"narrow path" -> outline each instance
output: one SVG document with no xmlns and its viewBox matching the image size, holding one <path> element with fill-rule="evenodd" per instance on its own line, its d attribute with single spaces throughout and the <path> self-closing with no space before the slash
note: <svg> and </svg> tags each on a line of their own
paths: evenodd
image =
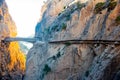
<svg viewBox="0 0 120 80">
<path fill-rule="evenodd" d="M 120 40 L 64 40 L 60 41 L 51 41 L 48 43 L 59 44 L 116 44 L 116 45 L 120 44 Z"/>
<path fill-rule="evenodd" d="M 36 38 L 26 38 L 16 37 L 14 38 L 5 38 L 4 41 L 9 42 L 18 41 L 22 41 L 27 42 L 34 43 L 39 40 Z"/>
<path fill-rule="evenodd" d="M 113 44 L 120 45 L 120 40 L 79 40 L 75 39 L 77 40 L 66 40 L 54 41 L 50 41 L 47 43 L 52 44 Z M 36 38 L 26 38 L 16 37 L 14 38 L 6 38 L 4 41 L 10 42 L 15 41 L 22 41 L 27 42 L 34 43 L 41 40 L 38 39 Z M 44 43 L 45 42 L 43 42 L 43 43 Z M 42 41 L 41 41 L 41 42 L 42 42 Z"/>
</svg>

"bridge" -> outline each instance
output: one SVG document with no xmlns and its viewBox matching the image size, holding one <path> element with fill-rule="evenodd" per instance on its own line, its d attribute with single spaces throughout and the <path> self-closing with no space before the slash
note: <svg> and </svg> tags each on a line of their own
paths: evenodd
<svg viewBox="0 0 120 80">
<path fill-rule="evenodd" d="M 35 43 L 36 41 L 40 41 L 36 38 L 24 38 L 18 37 L 12 38 L 8 37 L 10 38 L 5 38 L 4 41 L 9 42 L 18 41 L 22 41 L 31 43 Z"/>
<path fill-rule="evenodd" d="M 67 40 L 53 41 L 49 41 L 46 43 L 53 44 L 111 44 L 120 45 L 120 40 L 82 40 L 77 39 L 73 40 Z M 10 38 L 5 38 L 4 41 L 9 42 L 18 41 L 22 41 L 27 42 L 34 43 L 38 41 L 40 41 L 38 42 L 42 44 L 46 42 L 41 41 L 37 38 L 24 38 L 18 37 L 12 38 L 8 37 Z"/>
</svg>

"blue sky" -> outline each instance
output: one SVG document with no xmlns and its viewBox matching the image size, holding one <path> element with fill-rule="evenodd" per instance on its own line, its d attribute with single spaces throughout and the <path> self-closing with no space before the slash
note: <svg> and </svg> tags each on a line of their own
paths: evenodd
<svg viewBox="0 0 120 80">
<path fill-rule="evenodd" d="M 23 37 L 27 37 L 32 35 L 32 33 L 33 35 L 35 31 L 35 27 L 40 17 L 40 11 L 41 7 L 43 4 L 43 0 L 6 0 L 9 10 L 10 15 L 11 13 L 12 18 L 16 24 L 17 28 L 18 35 L 16 36 Z"/>
</svg>

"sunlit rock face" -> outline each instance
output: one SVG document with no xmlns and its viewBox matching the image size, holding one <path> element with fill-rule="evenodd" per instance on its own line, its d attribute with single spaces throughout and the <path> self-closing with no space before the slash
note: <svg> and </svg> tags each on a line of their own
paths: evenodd
<svg viewBox="0 0 120 80">
<path fill-rule="evenodd" d="M 3 40 L 7 37 L 15 37 L 17 33 L 16 31 L 16 27 L 14 22 L 11 17 L 8 11 L 8 8 L 4 0 L 0 0 L 0 80 L 22 80 L 23 74 L 24 76 L 25 64 L 25 56 L 20 50 L 20 48 L 18 42 L 4 42 Z"/>
<path fill-rule="evenodd" d="M 30 50 L 27 56 L 27 68 L 25 76 L 25 80 L 119 80 L 120 74 L 120 70 L 119 72 L 120 66 L 120 45 L 100 44 L 49 44 L 47 41 L 55 40 L 67 40 L 72 39 L 93 40 L 120 40 L 120 5 L 119 0 L 110 0 L 106 2 L 104 1 L 106 0 L 87 0 L 87 2 L 82 2 L 83 0 L 78 0 L 82 3 L 77 2 L 77 0 L 48 0 L 45 4 L 42 9 L 42 17 L 40 18 L 40 22 L 37 24 L 36 29 L 36 33 L 35 37 L 39 38 L 41 40 L 46 41 L 46 44 L 40 44 L 39 42 L 35 43 L 33 47 Z"/>
</svg>

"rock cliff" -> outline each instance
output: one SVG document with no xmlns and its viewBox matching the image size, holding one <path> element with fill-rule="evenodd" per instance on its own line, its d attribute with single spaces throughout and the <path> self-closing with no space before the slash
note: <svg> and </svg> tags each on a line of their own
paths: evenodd
<svg viewBox="0 0 120 80">
<path fill-rule="evenodd" d="M 39 41 L 35 43 L 28 53 L 27 58 L 25 80 L 119 80 L 120 74 L 120 45 L 110 44 L 69 44 L 71 43 L 65 44 L 49 44 L 48 41 L 77 39 L 88 40 L 120 40 L 120 1 L 118 0 L 47 0 L 41 11 L 42 13 L 40 20 L 36 26 L 36 32 L 35 37 L 39 38 L 41 40 L 47 42 L 43 44 L 42 45 Z"/>
<path fill-rule="evenodd" d="M 8 8 L 5 1 L 4 0 L 0 0 L 0 80 L 22 80 L 22 76 L 24 75 L 25 65 L 25 56 L 20 49 L 18 42 L 8 42 L 2 41 L 5 39 L 3 38 L 10 37 L 15 37 L 17 33 L 16 28 L 16 26 L 10 15 L 8 11 Z"/>
</svg>

